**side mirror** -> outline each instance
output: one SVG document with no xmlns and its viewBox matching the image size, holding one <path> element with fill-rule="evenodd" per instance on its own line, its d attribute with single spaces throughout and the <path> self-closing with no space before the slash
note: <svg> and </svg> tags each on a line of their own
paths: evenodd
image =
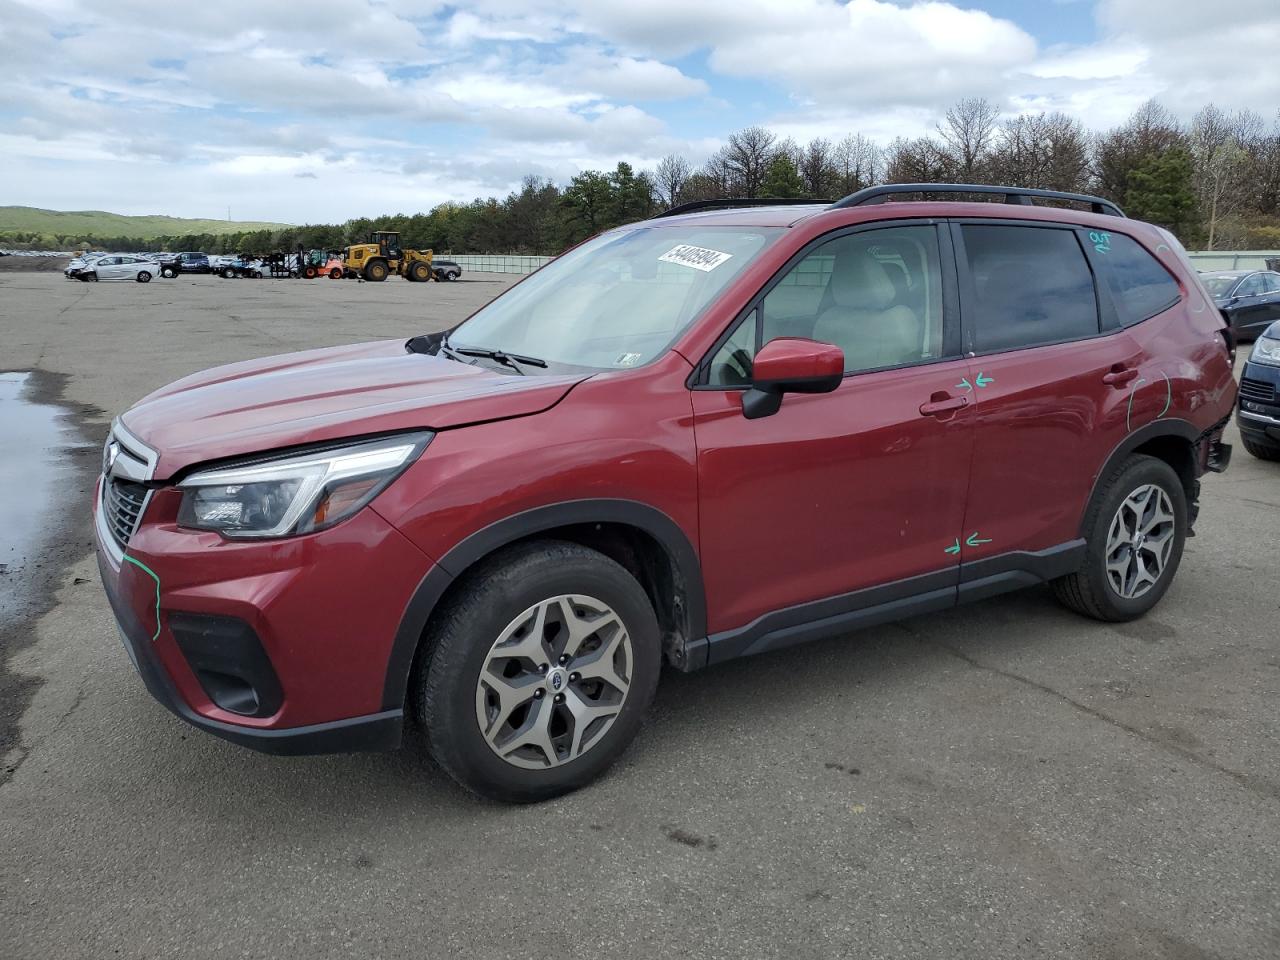
<svg viewBox="0 0 1280 960">
<path fill-rule="evenodd" d="M 773 415 L 779 410 L 784 393 L 827 393 L 835 390 L 843 380 L 845 360 L 843 352 L 839 347 L 804 338 L 777 338 L 764 345 L 754 358 L 752 386 L 743 396 L 743 414 L 749 420 Z"/>
</svg>

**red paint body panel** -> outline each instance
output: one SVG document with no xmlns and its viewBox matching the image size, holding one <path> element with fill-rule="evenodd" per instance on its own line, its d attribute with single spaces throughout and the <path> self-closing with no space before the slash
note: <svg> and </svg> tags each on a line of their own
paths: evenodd
<svg viewBox="0 0 1280 960">
<path fill-rule="evenodd" d="M 467 536 L 497 521 L 537 507 L 581 499 L 631 499 L 654 507 L 675 521 L 692 545 L 698 544 L 698 490 L 690 392 L 684 383 L 692 368 L 677 354 L 671 353 L 640 371 L 599 374 L 576 387 L 560 404 L 542 414 L 517 421 L 492 423 L 439 433 L 422 458 L 375 502 L 376 508 L 430 556 L 441 557 Z"/>
<path fill-rule="evenodd" d="M 401 340 L 316 350 L 222 366 L 178 381 L 142 399 L 121 418 L 127 428 L 160 452 L 156 479 L 165 479 L 196 463 L 294 445 L 340 439 L 381 432 L 424 428 L 441 429 L 488 420 L 525 416 L 553 406 L 582 376 L 523 377 L 406 351 Z"/>
<path fill-rule="evenodd" d="M 848 376 L 832 394 L 786 396 L 778 413 L 756 421 L 743 418 L 740 391 L 699 390 L 694 393 L 702 516 L 702 558 L 711 633 L 742 627 L 771 610 L 955 566 L 956 559 L 945 551 L 961 533 L 972 439 L 972 420 L 965 411 L 944 421 L 920 413 L 919 408 L 936 391 L 948 390 L 965 375 L 967 364 L 959 359 L 914 368 Z"/>
<path fill-rule="evenodd" d="M 372 510 L 363 510 L 347 522 L 322 532 L 269 543 L 226 540 L 217 534 L 178 528 L 175 523 L 180 494 L 170 487 L 154 497 L 147 511 L 147 522 L 137 531 L 126 552 L 154 571 L 161 581 L 160 633 L 153 645 L 168 675 L 189 705 L 201 716 L 251 727 L 292 727 L 365 715 L 379 711 L 391 642 L 408 600 L 433 561 Z M 166 623 L 174 611 L 235 617 L 252 625 L 279 675 L 285 698 L 281 709 L 270 718 L 249 718 L 221 710 L 210 701 L 181 654 Z M 127 560 L 116 572 L 121 593 L 147 629 L 155 629 L 156 582 Z M 109 560 L 103 571 L 115 568 Z"/>
</svg>

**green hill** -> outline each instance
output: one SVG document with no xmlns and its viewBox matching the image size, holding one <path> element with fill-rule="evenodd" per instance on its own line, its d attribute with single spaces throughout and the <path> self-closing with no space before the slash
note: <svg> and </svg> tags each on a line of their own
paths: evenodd
<svg viewBox="0 0 1280 960">
<path fill-rule="evenodd" d="M 147 216 L 129 216 L 100 211 L 59 211 L 20 206 L 0 206 L 0 234 L 35 233 L 56 236 L 130 237 L 148 239 L 160 236 L 179 236 L 191 234 L 222 234 L 288 227 L 289 224 L 180 218 L 157 215 Z"/>
</svg>

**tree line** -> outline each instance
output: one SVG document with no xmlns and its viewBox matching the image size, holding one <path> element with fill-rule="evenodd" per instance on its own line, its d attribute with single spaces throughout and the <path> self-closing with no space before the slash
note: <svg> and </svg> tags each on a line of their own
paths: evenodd
<svg viewBox="0 0 1280 960">
<path fill-rule="evenodd" d="M 1210 103 L 1184 125 L 1155 100 L 1142 105 L 1121 126 L 1092 133 L 1076 118 L 1055 111 L 1002 118 L 995 104 L 979 97 L 956 101 L 930 135 L 880 144 L 857 132 L 835 140 L 819 137 L 802 144 L 757 125 L 731 134 L 723 146 L 698 167 L 676 153 L 664 158 L 651 170 L 639 171 L 622 161 L 611 171 L 585 170 L 563 186 L 533 175 L 505 197 L 439 204 L 429 212 L 354 219 L 338 225 L 309 225 L 273 230 L 147 238 L 85 236 L 49 238 L 0 234 L 0 244 L 21 245 L 52 238 L 57 246 L 257 254 L 296 247 L 334 249 L 367 239 L 372 230 L 399 230 L 405 246 L 454 253 L 554 254 L 593 234 L 691 201 L 735 197 L 835 199 L 877 183 L 952 182 L 1007 185 L 1096 194 L 1120 204 L 1130 216 L 1166 226 L 1190 249 L 1280 249 L 1280 113 L 1271 121 L 1250 110 L 1226 111 Z"/>
</svg>

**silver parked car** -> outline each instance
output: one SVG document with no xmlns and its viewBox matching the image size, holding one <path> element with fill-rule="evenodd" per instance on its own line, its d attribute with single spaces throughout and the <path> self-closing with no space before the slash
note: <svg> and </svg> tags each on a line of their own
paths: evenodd
<svg viewBox="0 0 1280 960">
<path fill-rule="evenodd" d="M 109 255 L 100 258 L 95 262 L 86 266 L 77 276 L 82 281 L 99 280 L 134 280 L 141 283 L 146 283 L 159 273 L 159 266 L 153 261 L 136 255 Z"/>
</svg>

